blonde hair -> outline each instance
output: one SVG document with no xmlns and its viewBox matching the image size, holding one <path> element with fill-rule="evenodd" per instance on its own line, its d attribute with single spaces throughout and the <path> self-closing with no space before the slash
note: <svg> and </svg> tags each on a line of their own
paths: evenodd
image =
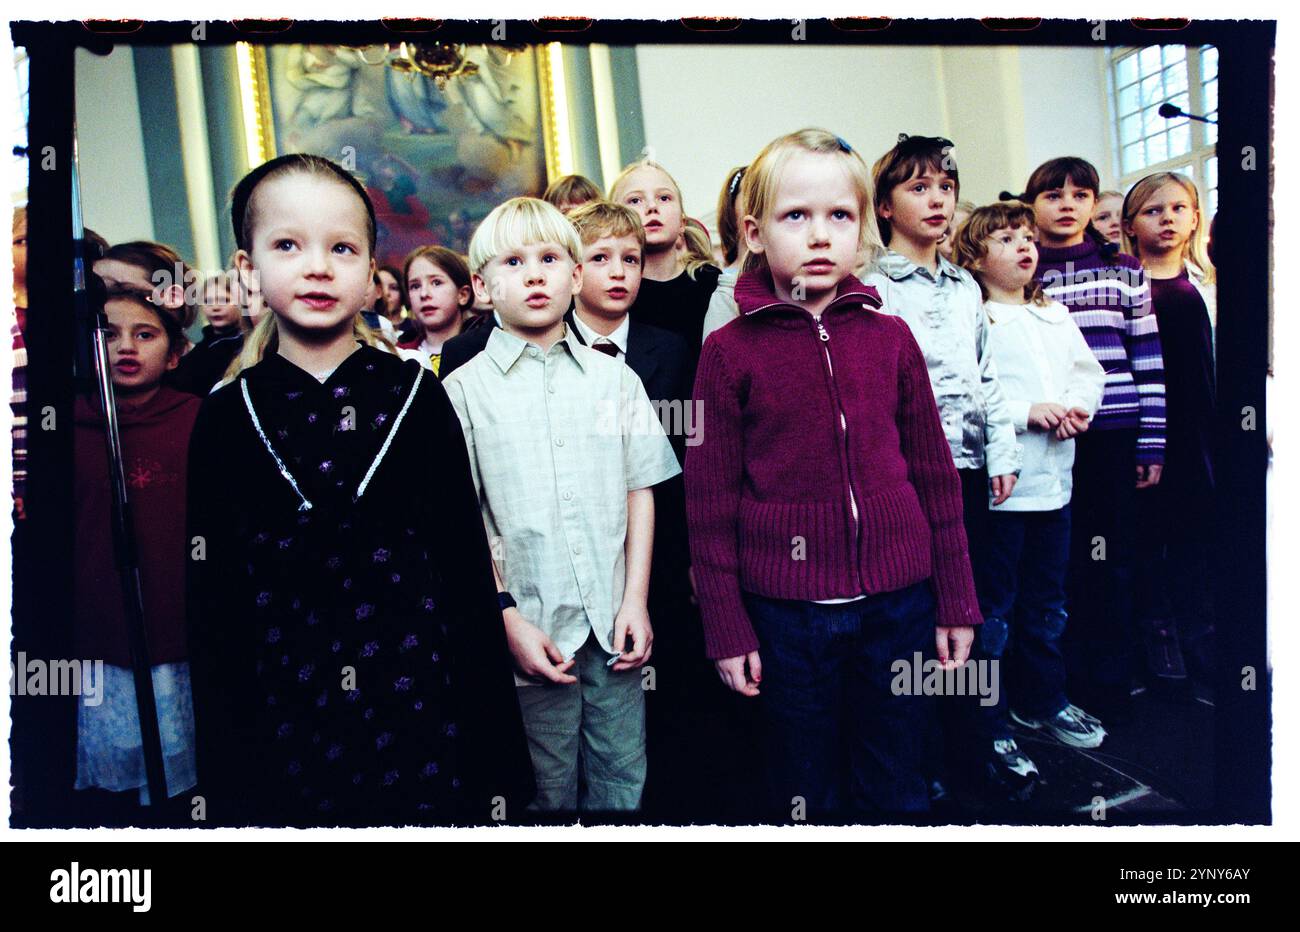
<svg viewBox="0 0 1300 932">
<path fill-rule="evenodd" d="M 533 197 L 514 197 L 497 206 L 483 220 L 474 233 L 469 245 L 469 263 L 471 274 L 477 275 L 494 258 L 506 252 L 534 244 L 551 243 L 564 247 L 575 264 L 581 264 L 582 244 L 572 224 L 556 207 L 546 201 Z"/>
<path fill-rule="evenodd" d="M 693 279 L 696 271 L 714 262 L 713 245 L 706 231 L 692 222 L 686 222 L 683 234 L 685 250 L 686 271 Z"/>
<path fill-rule="evenodd" d="M 988 254 L 987 239 L 1002 229 L 1014 230 L 1023 227 L 1036 234 L 1035 212 L 1031 206 L 1017 201 L 1002 201 L 975 209 L 953 234 L 953 261 L 970 272 L 979 285 L 984 301 L 990 298 L 981 273 L 975 266 Z M 1043 293 L 1041 283 L 1035 278 L 1024 287 L 1024 302 L 1046 307 L 1050 302 Z"/>
<path fill-rule="evenodd" d="M 807 128 L 778 138 L 766 145 L 746 171 L 742 183 L 740 194 L 747 214 L 761 224 L 772 209 L 782 175 L 791 158 L 801 152 L 832 155 L 847 173 L 859 202 L 860 224 L 858 267 L 870 266 L 884 250 L 875 216 L 871 175 L 862 159 L 844 140 L 824 129 Z M 766 261 L 763 255 L 750 252 L 742 243 L 742 272 L 766 269 Z"/>
<path fill-rule="evenodd" d="M 1215 268 L 1208 255 L 1205 244 L 1207 228 L 1201 208 L 1199 193 L 1194 182 L 1182 174 L 1171 172 L 1161 172 L 1144 177 L 1134 184 L 1124 199 L 1122 210 L 1123 223 L 1121 227 L 1125 249 L 1132 255 L 1141 259 L 1139 243 L 1126 230 L 1142 207 L 1163 186 L 1170 183 L 1178 184 L 1190 199 L 1197 218 L 1197 225 L 1183 247 L 1182 259 L 1193 267 L 1201 277 L 1204 284 L 1213 284 L 1216 280 Z"/>
<path fill-rule="evenodd" d="M 674 191 L 682 214 L 683 230 L 688 230 L 690 226 L 680 188 L 671 174 L 660 164 L 648 158 L 628 164 L 615 178 L 608 188 L 608 200 L 618 203 L 618 190 L 630 175 L 639 170 L 646 168 L 654 169 L 664 176 Z M 687 236 L 686 240 L 687 250 L 681 257 L 683 270 L 694 281 L 699 270 L 713 264 L 711 249 L 705 251 L 706 255 L 701 255 L 698 249 L 694 248 Z"/>
<path fill-rule="evenodd" d="M 573 210 L 568 216 L 584 247 L 602 238 L 609 237 L 615 238 L 634 237 L 643 251 L 645 244 L 645 232 L 638 214 L 627 206 L 613 203 L 602 199 L 589 202 Z"/>
</svg>

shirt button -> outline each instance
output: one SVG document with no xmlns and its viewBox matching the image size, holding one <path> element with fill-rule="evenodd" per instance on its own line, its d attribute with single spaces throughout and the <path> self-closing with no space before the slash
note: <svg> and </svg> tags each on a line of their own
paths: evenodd
<svg viewBox="0 0 1300 932">
<path fill-rule="evenodd" d="M 548 384 L 547 388 L 548 392 L 552 394 L 556 392 L 556 387 L 552 384 Z"/>
<path fill-rule="evenodd" d="M 539 357 L 539 349 L 532 347 L 530 347 L 528 352 L 529 352 L 530 357 L 535 358 Z"/>
<path fill-rule="evenodd" d="M 564 447 L 564 442 L 563 438 L 555 438 L 555 446 L 560 447 Z"/>
<path fill-rule="evenodd" d="M 572 552 L 576 555 L 580 555 L 582 551 L 581 545 L 575 544 L 572 548 Z"/>
<path fill-rule="evenodd" d="M 566 501 L 571 501 L 573 498 L 573 494 L 571 490 L 566 490 L 563 494 L 563 499 Z"/>
</svg>

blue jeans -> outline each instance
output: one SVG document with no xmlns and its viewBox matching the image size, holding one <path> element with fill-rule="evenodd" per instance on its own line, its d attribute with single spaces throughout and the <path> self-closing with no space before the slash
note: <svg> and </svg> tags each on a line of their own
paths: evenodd
<svg viewBox="0 0 1300 932">
<path fill-rule="evenodd" d="M 834 815 L 850 812 L 925 812 L 930 801 L 922 769 L 923 742 L 933 724 L 930 698 L 891 693 L 891 664 L 900 658 L 911 664 L 916 651 L 928 659 L 935 656 L 935 606 L 929 580 L 905 588 L 837 606 L 744 594 L 746 607 L 759 639 L 762 676 L 760 687 L 760 728 L 766 752 L 770 801 L 774 814 L 791 813 L 801 796 L 808 812 Z"/>
<path fill-rule="evenodd" d="M 1016 710 L 1034 718 L 1049 718 L 1068 705 L 1065 689 L 1066 675 L 1061 643 L 1067 620 L 1065 585 L 1070 553 L 1070 506 L 1048 512 L 990 512 L 979 594 L 984 623 L 977 632 L 971 656 L 978 660 L 998 659 L 1000 679 L 999 700 L 995 706 L 981 707 L 987 731 L 994 739 L 1011 736 L 1007 719 L 1008 694 Z"/>
</svg>

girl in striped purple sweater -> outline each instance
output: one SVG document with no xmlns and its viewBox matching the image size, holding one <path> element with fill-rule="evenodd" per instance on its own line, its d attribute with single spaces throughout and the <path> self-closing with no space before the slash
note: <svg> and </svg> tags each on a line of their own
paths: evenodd
<svg viewBox="0 0 1300 932">
<path fill-rule="evenodd" d="M 1165 444 L 1164 372 L 1156 318 L 1151 312 L 1151 295 L 1141 264 L 1091 232 L 1088 225 L 1101 187 L 1095 166 L 1075 156 L 1049 160 L 1032 173 L 1022 200 L 1033 206 L 1040 239 L 1039 277 L 1045 296 L 1065 304 L 1106 374 L 1104 396 L 1088 433 L 1076 441 L 1071 567 L 1068 585 L 1071 621 L 1066 631 L 1067 655 L 1074 660 L 1070 689 L 1087 705 L 1114 712 L 1128 701 L 1133 680 L 1136 637 L 1133 614 L 1135 491 L 1159 483 Z"/>
</svg>

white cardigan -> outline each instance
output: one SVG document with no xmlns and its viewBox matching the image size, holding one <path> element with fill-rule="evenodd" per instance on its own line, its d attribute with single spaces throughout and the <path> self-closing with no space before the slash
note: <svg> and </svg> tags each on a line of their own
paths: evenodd
<svg viewBox="0 0 1300 932">
<path fill-rule="evenodd" d="M 1106 375 L 1065 306 L 1057 301 L 1045 306 L 1031 304 L 1015 305 L 986 302 L 984 306 L 990 322 L 988 345 L 1023 453 L 1023 467 L 1011 497 L 1001 506 L 989 506 L 996 511 L 1052 511 L 1063 507 L 1071 501 L 1074 440 L 1057 440 L 1054 432 L 1031 429 L 1027 424 L 1031 404 L 1051 401 L 1067 408 L 1078 407 L 1093 415 L 1101 401 Z"/>
</svg>

